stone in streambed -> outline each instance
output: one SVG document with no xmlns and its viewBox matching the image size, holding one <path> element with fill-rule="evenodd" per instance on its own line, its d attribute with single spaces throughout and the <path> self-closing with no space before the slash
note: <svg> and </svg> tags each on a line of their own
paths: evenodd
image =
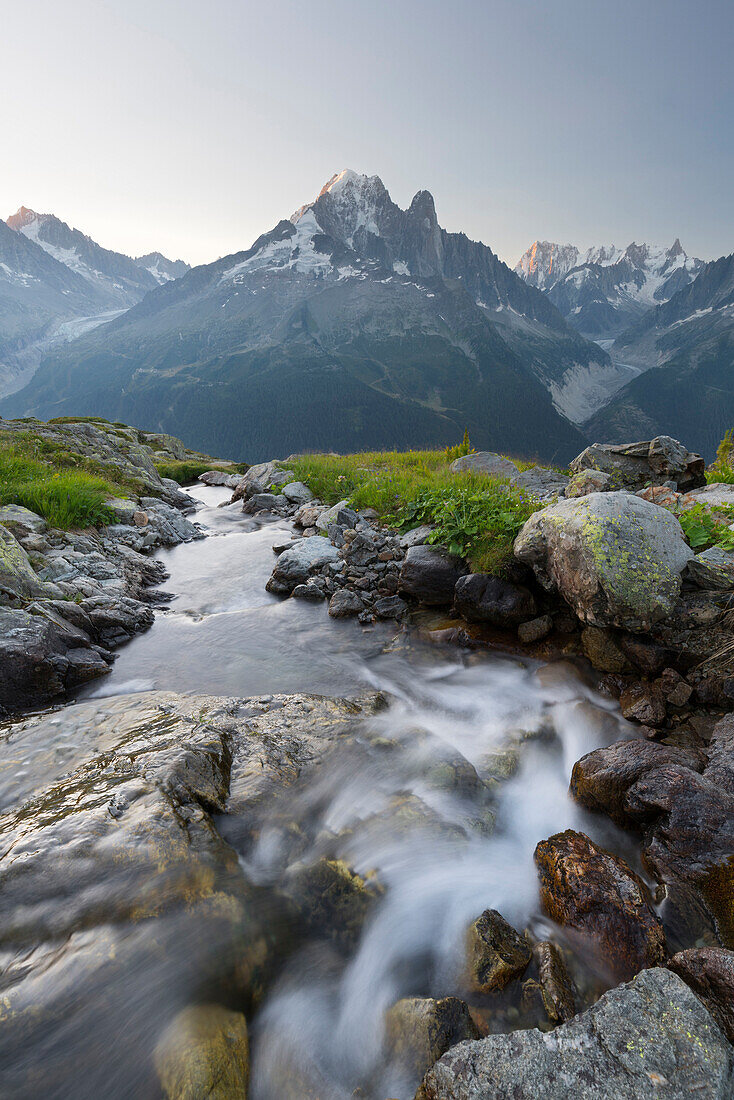
<svg viewBox="0 0 734 1100">
<path fill-rule="evenodd" d="M 553 621 L 550 615 L 544 615 L 520 624 L 517 629 L 519 641 L 524 644 L 532 644 L 542 640 L 550 634 L 553 628 Z"/>
<path fill-rule="evenodd" d="M 467 573 L 467 566 L 463 560 L 436 546 L 418 545 L 408 549 L 400 571 L 399 588 L 401 595 L 407 595 L 427 605 L 436 606 L 449 605 L 453 602 L 455 588 L 458 580 Z"/>
<path fill-rule="evenodd" d="M 406 998 L 399 1001 L 388 1010 L 385 1019 L 385 1039 L 388 1057 L 397 1063 L 402 1071 L 419 1080 L 433 1064 L 454 1045 L 461 1042 L 479 1038 L 479 1033 L 470 1015 L 467 1005 L 457 997 L 447 997 L 439 1000 L 427 998 Z"/>
<path fill-rule="evenodd" d="M 534 946 L 533 955 L 538 968 L 540 989 L 544 1008 L 549 1018 L 553 1023 L 566 1022 L 576 1014 L 575 1000 L 573 986 L 561 953 L 555 945 L 548 941 L 541 941 Z"/>
<path fill-rule="evenodd" d="M 633 981 L 608 992 L 587 1011 L 545 1035 L 536 1029 L 463 1043 L 451 1049 L 428 1072 L 415 1100 L 613 1100 L 686 1100 L 694 1095 L 698 1100 L 731 1100 L 734 1051 L 712 1015 L 682 980 L 668 970 L 657 968 L 643 971 Z"/>
<path fill-rule="evenodd" d="M 289 503 L 301 506 L 310 502 L 313 500 L 313 494 L 309 488 L 301 482 L 293 481 L 283 485 L 281 491 Z"/>
<path fill-rule="evenodd" d="M 658 727 L 664 724 L 666 716 L 666 710 L 665 699 L 659 686 L 655 683 L 643 682 L 630 684 L 620 696 L 620 707 L 624 717 L 647 726 Z"/>
<path fill-rule="evenodd" d="M 172 1022 L 156 1046 L 154 1061 L 163 1092 L 168 1100 L 243 1100 L 247 1095 L 249 1079 L 249 1046 L 246 1020 L 242 1013 L 230 1011 L 218 1004 L 202 1004 L 185 1008 Z"/>
<path fill-rule="evenodd" d="M 317 535 L 301 539 L 291 548 L 280 555 L 266 587 L 268 591 L 277 594 L 290 594 L 297 584 L 305 583 L 310 575 L 330 563 L 340 562 L 339 551 L 326 538 Z"/>
<path fill-rule="evenodd" d="M 527 943 L 507 921 L 495 910 L 489 909 L 482 913 L 468 928 L 466 938 L 466 962 L 464 982 L 472 992 L 487 993 L 502 988 L 524 971 L 531 959 L 531 951 Z"/>
<path fill-rule="evenodd" d="M 456 583 L 454 593 L 454 604 L 457 611 L 468 621 L 485 622 L 500 628 L 513 628 L 534 616 L 537 610 L 533 595 L 527 588 L 513 584 L 498 577 L 479 573 L 461 577 Z"/>
<path fill-rule="evenodd" d="M 360 597 L 354 592 L 345 588 L 340 588 L 331 598 L 328 609 L 330 617 L 339 618 L 351 617 L 359 614 L 364 611 L 364 604 Z"/>
<path fill-rule="evenodd" d="M 535 860 L 539 870 L 541 901 L 551 918 L 596 944 L 601 953 L 602 961 L 620 981 L 629 978 L 641 969 L 656 965 L 665 958 L 666 946 L 662 924 L 654 912 L 647 887 L 623 860 L 598 846 L 583 833 L 567 830 L 537 844 Z"/>
</svg>

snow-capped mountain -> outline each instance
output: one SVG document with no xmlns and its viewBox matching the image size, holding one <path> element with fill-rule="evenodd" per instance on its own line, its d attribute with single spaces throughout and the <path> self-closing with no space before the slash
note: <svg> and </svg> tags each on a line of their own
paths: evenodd
<svg viewBox="0 0 734 1100">
<path fill-rule="evenodd" d="M 102 247 L 90 237 L 71 227 L 52 214 L 40 214 L 23 206 L 6 220 L 10 228 L 36 243 L 55 259 L 86 280 L 100 304 L 100 309 L 126 308 L 140 301 L 144 294 L 159 285 L 159 280 L 129 257 Z"/>
<path fill-rule="evenodd" d="M 646 437 L 662 433 L 685 439 L 690 446 L 711 459 L 719 441 L 734 422 L 734 258 L 733 254 L 704 265 L 694 282 L 680 290 L 666 302 L 649 311 L 633 326 L 618 337 L 611 349 L 619 358 L 645 369 L 643 373 L 628 384 L 589 423 L 595 439 Z"/>
<path fill-rule="evenodd" d="M 693 280 L 701 269 L 705 261 L 687 255 L 677 239 L 670 248 L 633 243 L 623 249 L 615 246 L 595 246 L 582 253 L 573 245 L 557 245 L 550 242 L 535 242 L 526 252 L 515 267 L 515 272 L 534 286 L 545 291 L 570 324 L 580 331 L 594 338 L 610 338 L 632 324 L 649 309 L 667 300 Z"/>
<path fill-rule="evenodd" d="M 135 258 L 135 263 L 149 272 L 159 285 L 180 277 L 190 270 L 190 265 L 182 260 L 170 260 L 159 252 L 154 252 Z"/>
<path fill-rule="evenodd" d="M 251 248 L 198 268 L 148 294 L 144 301 L 104 329 L 78 340 L 72 356 L 60 350 L 45 361 L 34 380 L 4 409 L 89 412 L 166 427 L 205 449 L 215 441 L 256 459 L 307 447 L 353 450 L 361 447 L 437 445 L 459 438 L 467 426 L 474 446 L 564 458 L 578 451 L 584 440 L 565 414 L 588 417 L 620 382 L 606 353 L 570 328 L 546 296 L 519 278 L 485 245 L 440 227 L 431 194 L 420 190 L 405 210 L 395 205 L 380 178 L 346 171 L 333 176 L 315 198 L 256 240 Z"/>
</svg>

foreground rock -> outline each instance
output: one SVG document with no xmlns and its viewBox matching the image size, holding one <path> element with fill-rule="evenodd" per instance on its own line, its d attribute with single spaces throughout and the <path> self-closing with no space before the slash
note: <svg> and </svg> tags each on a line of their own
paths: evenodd
<svg viewBox="0 0 734 1100">
<path fill-rule="evenodd" d="M 192 1100 L 205 1097 L 214 1100 L 230 1100 L 247 1097 L 249 1078 L 249 1047 L 246 1021 L 243 1014 L 230 1011 L 216 1004 L 202 1004 L 185 1009 L 174 1019 L 156 1047 L 155 1062 L 162 1088 L 167 1100 Z"/>
<path fill-rule="evenodd" d="M 466 564 L 459 558 L 448 553 L 440 547 L 425 545 L 416 545 L 408 549 L 400 571 L 399 588 L 401 594 L 407 595 L 429 606 L 449 606 L 453 601 L 455 588 L 458 580 L 468 572 Z"/>
<path fill-rule="evenodd" d="M 341 564 L 338 549 L 322 536 L 315 535 L 300 540 L 291 548 L 280 555 L 272 574 L 266 586 L 267 590 L 275 594 L 290 594 L 297 585 L 305 583 L 313 572 L 325 566 Z"/>
<path fill-rule="evenodd" d="M 715 948 L 695 948 L 679 952 L 669 961 L 668 966 L 686 982 L 705 1004 L 731 1042 L 734 1042 L 734 952 Z"/>
<path fill-rule="evenodd" d="M 706 756 L 669 746 L 637 741 L 622 742 L 587 754 L 574 767 L 570 788 L 577 800 L 591 809 L 608 813 L 618 824 L 642 830 L 644 861 L 658 880 L 669 885 L 667 904 L 677 925 L 688 929 L 686 935 L 695 938 L 699 935 L 701 918 L 711 924 L 723 946 L 734 947 L 734 758 L 734 716 L 728 715 L 715 726 Z"/>
<path fill-rule="evenodd" d="M 632 632 L 650 631 L 651 627 L 671 614 L 681 589 L 681 573 L 693 555 L 686 543 L 679 521 L 668 511 L 627 492 L 591 493 L 581 498 L 559 502 L 531 516 L 518 535 L 515 544 L 515 557 L 533 568 L 541 584 L 560 593 L 581 620 L 599 626 L 618 626 Z"/>
<path fill-rule="evenodd" d="M 608 992 L 591 1009 L 546 1035 L 536 1030 L 494 1036 L 454 1047 L 429 1071 L 415 1100 L 609 1100 L 661 1100 L 688 1100 L 692 1095 L 703 1100 L 730 1100 L 733 1085 L 734 1050 L 709 1012 L 683 981 L 669 971 L 657 968 L 641 972 L 633 981 Z"/>
<path fill-rule="evenodd" d="M 659 436 L 651 440 L 624 444 L 606 444 L 594 443 L 581 453 L 569 466 L 574 476 L 586 470 L 594 470 L 609 475 L 609 488 L 637 491 L 649 485 L 660 485 L 671 483 L 683 493 L 706 484 L 704 459 L 699 455 L 688 451 L 686 447 L 678 441 L 668 436 Z"/>
<path fill-rule="evenodd" d="M 464 1002 L 454 997 L 447 997 L 440 1000 L 413 998 L 406 998 L 396 1003 L 388 1012 L 385 1019 L 386 1047 L 390 1058 L 396 1062 L 402 1071 L 416 1080 L 420 1080 L 427 1070 L 448 1050 L 459 1042 L 479 1038 L 479 1033 Z"/>
<path fill-rule="evenodd" d="M 540 890 L 543 906 L 553 919 L 577 935 L 579 948 L 597 948 L 602 968 L 608 968 L 618 981 L 631 977 L 640 970 L 661 963 L 667 953 L 662 923 L 653 911 L 649 892 L 642 881 L 621 858 L 599 847 L 582 833 L 566 830 L 537 845 L 535 856 L 540 875 Z"/>
<path fill-rule="evenodd" d="M 466 938 L 466 965 L 464 983 L 473 992 L 487 993 L 504 987 L 508 982 L 522 974 L 531 960 L 531 951 L 526 941 L 504 919 L 496 910 L 487 910 L 469 926 Z"/>
<path fill-rule="evenodd" d="M 533 619 L 538 611 L 533 594 L 524 586 L 516 585 L 497 577 L 479 573 L 475 573 L 459 578 L 455 586 L 454 603 L 457 611 L 468 621 L 483 622 L 502 628 L 515 628 L 522 623 Z"/>
</svg>

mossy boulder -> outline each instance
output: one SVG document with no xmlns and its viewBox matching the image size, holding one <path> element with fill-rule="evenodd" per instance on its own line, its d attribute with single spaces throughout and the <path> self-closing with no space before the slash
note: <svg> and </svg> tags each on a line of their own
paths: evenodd
<svg viewBox="0 0 734 1100">
<path fill-rule="evenodd" d="M 185 1008 L 172 1022 L 162 1037 L 155 1051 L 155 1064 L 164 1094 L 169 1100 L 246 1100 L 249 1077 L 249 1047 L 246 1021 L 243 1014 L 230 1011 L 218 1004 L 202 1004 Z"/>
<path fill-rule="evenodd" d="M 682 572 L 693 555 L 677 518 L 669 511 L 628 492 L 603 492 L 561 501 L 531 516 L 518 535 L 514 547 L 516 558 L 532 567 L 540 583 L 559 592 L 581 620 L 596 626 L 616 626 L 634 633 L 647 632 L 656 624 L 672 615 L 681 590 Z"/>
</svg>

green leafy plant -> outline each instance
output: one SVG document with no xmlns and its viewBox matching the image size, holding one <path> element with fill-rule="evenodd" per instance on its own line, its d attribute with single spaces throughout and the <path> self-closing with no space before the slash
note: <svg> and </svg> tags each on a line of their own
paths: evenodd
<svg viewBox="0 0 734 1100">
<path fill-rule="evenodd" d="M 459 445 L 446 447 L 445 450 L 446 460 L 450 463 L 461 457 L 475 452 L 471 446 L 468 433 L 468 429 L 465 430 L 462 441 Z"/>
<path fill-rule="evenodd" d="M 734 518 L 734 509 L 730 508 L 716 510 L 718 514 L 728 521 L 723 522 L 708 510 L 704 504 L 700 503 L 687 510 L 676 513 L 688 543 L 695 550 L 702 550 L 714 546 L 718 546 L 726 550 L 734 550 L 734 533 L 728 525 Z"/>
</svg>

